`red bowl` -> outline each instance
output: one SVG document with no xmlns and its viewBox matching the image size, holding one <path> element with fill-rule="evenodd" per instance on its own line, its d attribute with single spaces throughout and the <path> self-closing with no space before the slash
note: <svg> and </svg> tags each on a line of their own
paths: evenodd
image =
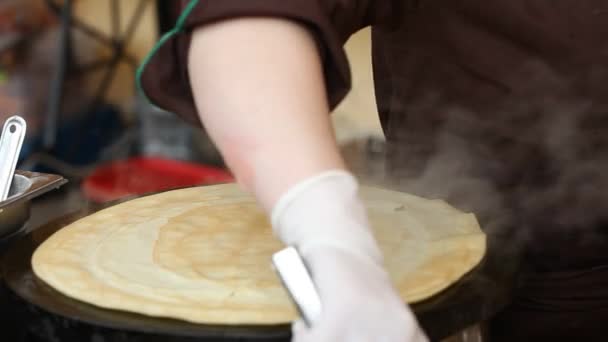
<svg viewBox="0 0 608 342">
<path fill-rule="evenodd" d="M 130 196 L 146 194 L 185 187 L 233 182 L 234 178 L 228 171 L 219 168 L 173 160 L 161 158 L 140 157 L 111 163 L 98 168 L 89 176 L 85 179 L 82 185 L 82 190 L 87 199 L 97 202 L 107 202 Z"/>
</svg>

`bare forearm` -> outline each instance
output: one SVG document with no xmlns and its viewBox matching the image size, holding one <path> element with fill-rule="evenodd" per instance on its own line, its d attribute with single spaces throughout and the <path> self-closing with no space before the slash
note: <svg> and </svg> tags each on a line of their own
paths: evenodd
<svg viewBox="0 0 608 342">
<path fill-rule="evenodd" d="M 190 50 L 189 65 L 191 82 L 198 111 L 204 124 L 233 172 L 244 187 L 253 192 L 267 209 L 271 208 L 277 200 L 290 186 L 303 179 L 329 169 L 344 168 L 333 134 L 322 74 L 322 69 L 315 43 L 308 31 L 299 25 L 285 20 L 265 18 L 242 18 L 223 22 L 203 27 L 195 32 Z"/>
</svg>

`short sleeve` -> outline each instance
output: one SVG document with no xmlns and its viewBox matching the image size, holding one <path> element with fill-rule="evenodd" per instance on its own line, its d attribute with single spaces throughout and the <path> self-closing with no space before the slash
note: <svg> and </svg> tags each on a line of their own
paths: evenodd
<svg viewBox="0 0 608 342">
<path fill-rule="evenodd" d="M 137 76 L 139 88 L 154 105 L 175 113 L 191 123 L 200 125 L 189 82 L 187 59 L 192 30 L 199 26 L 225 19 L 250 16 L 266 16 L 286 18 L 301 23 L 310 29 L 317 42 L 322 62 L 330 108 L 334 108 L 343 99 L 350 89 L 351 84 L 349 66 L 343 46 L 350 35 L 363 27 L 369 25 L 377 10 L 370 5 L 371 1 L 343 0 L 195 0 L 180 2 L 181 15 L 176 22 L 176 27 L 162 38 L 141 66 Z"/>
</svg>

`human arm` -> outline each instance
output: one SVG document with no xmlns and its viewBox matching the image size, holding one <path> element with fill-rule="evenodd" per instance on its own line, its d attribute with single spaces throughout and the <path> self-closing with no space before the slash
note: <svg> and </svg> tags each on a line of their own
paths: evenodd
<svg viewBox="0 0 608 342">
<path fill-rule="evenodd" d="M 228 20 L 201 27 L 194 33 L 189 54 L 189 74 L 194 97 L 201 120 L 242 186 L 253 193 L 273 219 L 274 230 L 285 243 L 298 246 L 309 264 L 320 293 L 324 309 L 320 322 L 311 331 L 301 328 L 294 329 L 294 341 L 350 341 L 356 338 L 376 338 L 383 336 L 389 341 L 421 341 L 425 339 L 408 307 L 401 302 L 382 266 L 381 255 L 369 228 L 364 208 L 358 196 L 356 179 L 347 172 L 335 141 L 330 120 L 321 60 L 313 37 L 305 27 L 292 21 L 260 17 Z"/>
<path fill-rule="evenodd" d="M 300 180 L 330 169 L 344 169 L 344 163 L 340 155 L 333 134 L 320 62 L 314 40 L 303 27 L 287 20 L 266 18 L 241 18 L 202 27 L 194 33 L 189 54 L 189 69 L 193 91 L 199 114 L 203 123 L 241 185 L 257 195 L 265 209 L 270 211 L 280 196 Z"/>
</svg>

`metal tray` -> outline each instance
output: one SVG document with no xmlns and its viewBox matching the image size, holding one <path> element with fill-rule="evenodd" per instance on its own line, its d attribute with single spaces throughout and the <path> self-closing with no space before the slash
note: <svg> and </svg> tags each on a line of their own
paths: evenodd
<svg viewBox="0 0 608 342">
<path fill-rule="evenodd" d="M 57 175 L 16 170 L 13 184 L 11 188 L 11 193 L 6 201 L 0 202 L 0 209 L 2 209 L 21 203 L 28 201 L 54 189 L 58 188 L 67 182 L 67 180 L 61 176 Z"/>
<path fill-rule="evenodd" d="M 0 202 L 0 240 L 13 235 L 17 232 L 22 229 L 29 218 L 30 212 L 30 200 L 59 187 L 67 182 L 62 176 L 24 171 L 16 171 L 7 201 Z"/>
</svg>

